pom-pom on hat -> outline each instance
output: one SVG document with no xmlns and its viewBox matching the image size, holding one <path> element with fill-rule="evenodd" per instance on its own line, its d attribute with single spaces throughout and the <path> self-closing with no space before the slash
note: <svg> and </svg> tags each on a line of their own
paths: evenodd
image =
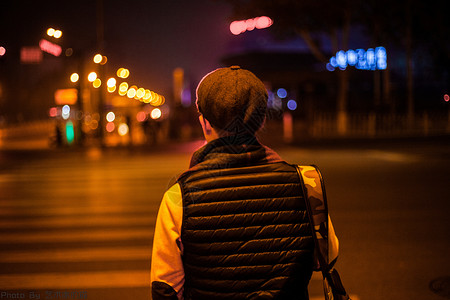
<svg viewBox="0 0 450 300">
<path fill-rule="evenodd" d="M 253 134 L 262 126 L 266 115 L 268 94 L 264 85 L 253 73 L 238 66 L 233 66 L 226 68 L 221 68 L 211 72 L 204 77 L 200 82 L 197 88 L 197 107 L 199 111 L 210 123 L 214 128 L 233 133 L 240 133 L 247 132 Z"/>
</svg>

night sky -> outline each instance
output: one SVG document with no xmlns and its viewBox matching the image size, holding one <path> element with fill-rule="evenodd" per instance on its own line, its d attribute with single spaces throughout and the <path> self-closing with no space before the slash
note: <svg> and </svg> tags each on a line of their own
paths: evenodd
<svg viewBox="0 0 450 300">
<path fill-rule="evenodd" d="M 178 67 L 184 68 L 187 79 L 194 84 L 206 73 L 220 65 L 220 59 L 228 50 L 231 41 L 234 37 L 229 30 L 231 8 L 223 1 L 206 0 L 186 1 L 181 0 L 141 1 L 137 0 L 125 1 L 113 1 L 103 0 L 104 23 L 104 55 L 108 56 L 107 71 L 112 74 L 120 67 L 127 67 L 131 73 L 129 82 L 165 94 L 171 92 L 173 70 Z M 7 48 L 8 55 L 17 56 L 22 46 L 37 46 L 40 39 L 45 36 L 46 28 L 51 27 L 63 30 L 63 38 L 58 41 L 64 48 L 70 47 L 77 51 L 83 49 L 87 56 L 94 55 L 97 47 L 97 8 L 96 1 L 44 1 L 2 0 L 0 12 L 0 44 Z"/>
</svg>

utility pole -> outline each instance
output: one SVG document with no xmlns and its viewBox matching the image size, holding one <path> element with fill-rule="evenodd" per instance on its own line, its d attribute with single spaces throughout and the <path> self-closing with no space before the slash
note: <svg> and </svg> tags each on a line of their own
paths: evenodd
<svg viewBox="0 0 450 300">
<path fill-rule="evenodd" d="M 104 45 L 104 21 L 103 4 L 103 0 L 96 0 L 97 8 L 97 27 L 96 25 L 97 33 L 97 51 L 103 55 Z M 98 105 L 99 120 L 98 135 L 100 142 L 101 146 L 103 146 L 104 140 L 104 99 L 104 95 L 103 88 L 98 88 L 98 94 L 99 98 Z M 98 71 L 100 79 L 104 79 L 104 71 L 103 66 L 99 65 Z"/>
<path fill-rule="evenodd" d="M 412 130 L 414 123 L 414 107 L 413 84 L 413 68 L 412 45 L 412 21 L 411 2 L 412 1 L 408 0 L 406 8 L 406 19 L 407 17 L 406 24 L 406 60 L 407 66 L 406 64 L 407 86 L 407 122 L 408 130 Z"/>
</svg>

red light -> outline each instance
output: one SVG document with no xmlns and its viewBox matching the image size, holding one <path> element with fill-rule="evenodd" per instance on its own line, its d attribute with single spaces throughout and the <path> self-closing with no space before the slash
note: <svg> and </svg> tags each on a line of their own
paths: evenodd
<svg viewBox="0 0 450 300">
<path fill-rule="evenodd" d="M 256 18 L 238 21 L 233 21 L 230 25 L 230 30 L 234 35 L 238 35 L 246 31 L 250 31 L 256 29 L 254 28 L 261 29 L 266 28 L 271 26 L 273 23 L 272 19 L 266 16 L 261 16 L 263 17 L 258 17 Z"/>
<path fill-rule="evenodd" d="M 49 116 L 52 117 L 56 117 L 57 115 L 57 108 L 55 107 L 51 107 L 53 108 L 50 108 L 49 112 Z"/>
<path fill-rule="evenodd" d="M 55 56 L 59 56 L 61 53 L 62 52 L 62 48 L 58 45 L 52 43 L 44 39 L 41 39 L 39 43 L 40 49 Z"/>
<path fill-rule="evenodd" d="M 110 133 L 114 131 L 115 127 L 115 124 L 113 122 L 109 122 L 106 124 L 106 128 L 107 132 L 111 132 Z"/>
<path fill-rule="evenodd" d="M 144 122 L 147 118 L 147 116 L 145 112 L 141 111 L 137 113 L 136 117 L 138 122 Z"/>
<path fill-rule="evenodd" d="M 450 96 L 447 94 L 444 95 L 444 99 L 447 103 L 448 102 L 450 101 Z"/>
<path fill-rule="evenodd" d="M 256 28 L 259 29 L 270 27 L 273 23 L 273 22 L 270 18 L 266 16 L 263 16 L 256 19 Z"/>
</svg>

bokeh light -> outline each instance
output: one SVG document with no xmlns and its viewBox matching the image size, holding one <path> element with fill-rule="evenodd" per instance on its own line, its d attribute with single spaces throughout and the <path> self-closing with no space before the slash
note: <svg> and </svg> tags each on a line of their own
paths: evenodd
<svg viewBox="0 0 450 300">
<path fill-rule="evenodd" d="M 115 116 L 114 112 L 108 112 L 106 116 L 106 120 L 109 122 L 113 122 L 115 120 Z"/>
<path fill-rule="evenodd" d="M 58 39 L 62 37 L 62 31 L 60 30 L 55 30 L 53 36 L 54 38 Z"/>
<path fill-rule="evenodd" d="M 55 29 L 53 28 L 48 28 L 47 31 L 47 35 L 49 36 L 53 36 L 55 32 Z"/>
<path fill-rule="evenodd" d="M 114 78 L 109 78 L 107 81 L 107 85 L 108 87 L 112 87 L 116 85 L 116 79 Z"/>
<path fill-rule="evenodd" d="M 127 92 L 127 97 L 130 98 L 130 99 L 135 97 L 137 92 L 136 88 L 134 87 L 130 87 L 130 88 Z"/>
<path fill-rule="evenodd" d="M 57 115 L 58 110 L 57 109 L 56 107 L 51 107 L 49 110 L 49 116 L 52 117 L 56 117 Z"/>
<path fill-rule="evenodd" d="M 100 54 L 96 54 L 93 58 L 94 63 L 99 64 L 102 60 L 103 56 Z"/>
<path fill-rule="evenodd" d="M 107 91 L 110 93 L 112 93 L 116 90 L 116 86 L 111 86 L 113 87 L 107 87 Z"/>
<path fill-rule="evenodd" d="M 143 98 L 145 95 L 145 89 L 143 88 L 139 88 L 136 93 L 136 97 L 139 99 Z"/>
<path fill-rule="evenodd" d="M 71 110 L 69 105 L 64 105 L 62 108 L 62 117 L 65 121 L 66 120 L 70 117 L 70 112 Z"/>
<path fill-rule="evenodd" d="M 93 87 L 95 88 L 99 88 L 101 85 L 101 80 L 98 78 L 96 78 L 93 82 Z"/>
<path fill-rule="evenodd" d="M 123 123 L 121 123 L 118 128 L 118 132 L 120 136 L 123 136 L 127 134 L 129 130 L 129 128 L 127 124 Z"/>
<path fill-rule="evenodd" d="M 141 111 L 137 113 L 136 118 L 138 122 L 142 122 L 146 121 L 147 117 L 147 114 L 143 111 Z"/>
<path fill-rule="evenodd" d="M 162 114 L 161 110 L 158 108 L 154 108 L 151 112 L 150 117 L 151 115 L 151 118 L 155 120 L 160 118 Z"/>
<path fill-rule="evenodd" d="M 92 72 L 88 74 L 88 81 L 91 82 L 93 82 L 96 78 L 97 80 L 97 76 L 96 72 Z"/>
<path fill-rule="evenodd" d="M 130 73 L 128 69 L 123 68 L 119 68 L 116 73 L 119 78 L 124 78 L 124 79 L 128 77 Z"/>
<path fill-rule="evenodd" d="M 106 131 L 110 133 L 114 131 L 115 127 L 115 124 L 112 122 L 108 122 L 106 125 Z"/>
<path fill-rule="evenodd" d="M 238 21 L 233 21 L 230 25 L 230 30 L 232 34 L 237 35 L 238 35 L 245 32 L 246 31 L 250 31 L 256 29 L 254 28 L 261 29 L 266 28 L 271 26 L 273 23 L 272 19 L 266 16 L 262 16 L 256 18 Z"/>
<path fill-rule="evenodd" d="M 69 120 L 66 124 L 66 129 L 65 127 L 66 134 L 66 138 L 68 143 L 71 144 L 73 143 L 75 137 L 74 126 L 72 122 L 70 121 Z"/>
<path fill-rule="evenodd" d="M 79 78 L 79 74 L 77 73 L 72 73 L 70 77 L 70 81 L 74 83 L 77 82 L 78 82 Z"/>
<path fill-rule="evenodd" d="M 0 56 L 4 56 L 6 53 L 6 48 L 2 46 L 0 46 Z"/>
<path fill-rule="evenodd" d="M 287 93 L 286 89 L 282 88 L 280 88 L 277 90 L 277 94 L 279 98 L 285 98 L 287 97 Z"/>
<path fill-rule="evenodd" d="M 287 104 L 288 109 L 292 111 L 295 110 L 296 110 L 297 106 L 297 102 L 294 100 L 292 99 L 288 101 Z"/>
</svg>

